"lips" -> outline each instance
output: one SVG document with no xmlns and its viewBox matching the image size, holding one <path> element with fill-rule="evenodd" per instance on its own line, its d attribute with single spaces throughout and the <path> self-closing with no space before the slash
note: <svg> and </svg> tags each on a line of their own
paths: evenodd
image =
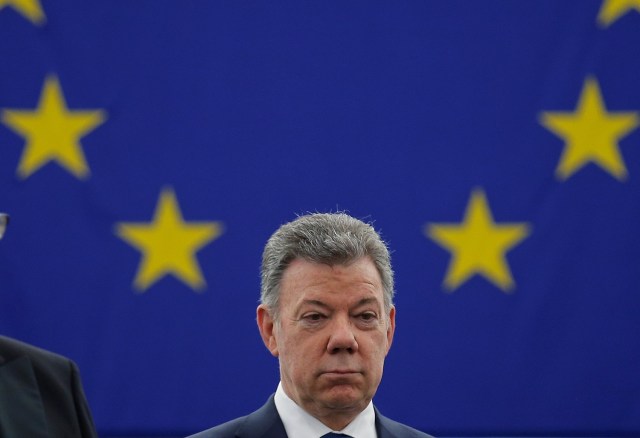
<svg viewBox="0 0 640 438">
<path fill-rule="evenodd" d="M 345 376 L 355 374 L 360 374 L 360 372 L 356 370 L 348 369 L 333 369 L 331 370 L 327 370 L 322 372 L 321 374 L 334 375 L 338 376 L 343 375 Z"/>
</svg>

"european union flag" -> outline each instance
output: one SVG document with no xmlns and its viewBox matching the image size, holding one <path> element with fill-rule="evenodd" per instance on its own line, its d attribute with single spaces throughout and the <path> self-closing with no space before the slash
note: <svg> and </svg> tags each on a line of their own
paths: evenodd
<svg viewBox="0 0 640 438">
<path fill-rule="evenodd" d="M 640 436 L 640 3 L 636 0 L 469 0 L 385 2 L 213 2 L 201 0 L 0 0 L 0 211 L 11 213 L 11 227 L 0 245 L 0 332 L 67 355 L 78 363 L 99 432 L 104 436 L 182 436 L 252 411 L 277 388 L 278 364 L 264 348 L 255 326 L 261 250 L 269 234 L 297 213 L 344 210 L 373 223 L 392 247 L 397 280 L 397 332 L 375 402 L 386 415 L 436 435 Z"/>
</svg>

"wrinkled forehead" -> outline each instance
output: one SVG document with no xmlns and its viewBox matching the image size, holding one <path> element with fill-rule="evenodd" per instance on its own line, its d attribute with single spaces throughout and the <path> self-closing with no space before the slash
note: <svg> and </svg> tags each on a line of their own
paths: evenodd
<svg viewBox="0 0 640 438">
<path fill-rule="evenodd" d="M 356 303 L 362 300 L 374 300 L 383 303 L 383 289 L 380 276 L 373 262 L 367 258 L 362 258 L 347 264 L 328 264 L 313 262 L 302 259 L 296 259 L 290 263 L 284 273 L 281 284 L 281 300 L 291 304 L 302 300 L 333 301 L 339 300 L 345 303 Z"/>
</svg>

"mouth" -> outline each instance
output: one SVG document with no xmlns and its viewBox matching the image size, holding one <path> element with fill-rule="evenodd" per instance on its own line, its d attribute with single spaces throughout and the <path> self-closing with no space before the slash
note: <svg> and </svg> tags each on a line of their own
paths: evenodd
<svg viewBox="0 0 640 438">
<path fill-rule="evenodd" d="M 321 374 L 327 375 L 332 376 L 330 375 L 337 376 L 347 376 L 357 374 L 362 374 L 358 371 L 349 369 L 333 369 L 331 370 L 327 370 L 322 372 Z"/>
</svg>

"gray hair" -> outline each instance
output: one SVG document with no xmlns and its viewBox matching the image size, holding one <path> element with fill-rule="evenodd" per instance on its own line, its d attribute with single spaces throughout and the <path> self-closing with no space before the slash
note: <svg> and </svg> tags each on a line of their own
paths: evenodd
<svg viewBox="0 0 640 438">
<path fill-rule="evenodd" d="M 312 262 L 333 265 L 348 264 L 364 257 L 369 257 L 375 265 L 382 282 L 385 311 L 388 315 L 393 305 L 394 281 L 389 252 L 386 244 L 372 226 L 344 213 L 314 213 L 301 216 L 291 222 L 284 224 L 269 238 L 263 251 L 261 271 L 261 303 L 274 313 L 277 320 L 280 289 L 280 284 L 285 270 L 292 261 L 299 258 Z"/>
</svg>

